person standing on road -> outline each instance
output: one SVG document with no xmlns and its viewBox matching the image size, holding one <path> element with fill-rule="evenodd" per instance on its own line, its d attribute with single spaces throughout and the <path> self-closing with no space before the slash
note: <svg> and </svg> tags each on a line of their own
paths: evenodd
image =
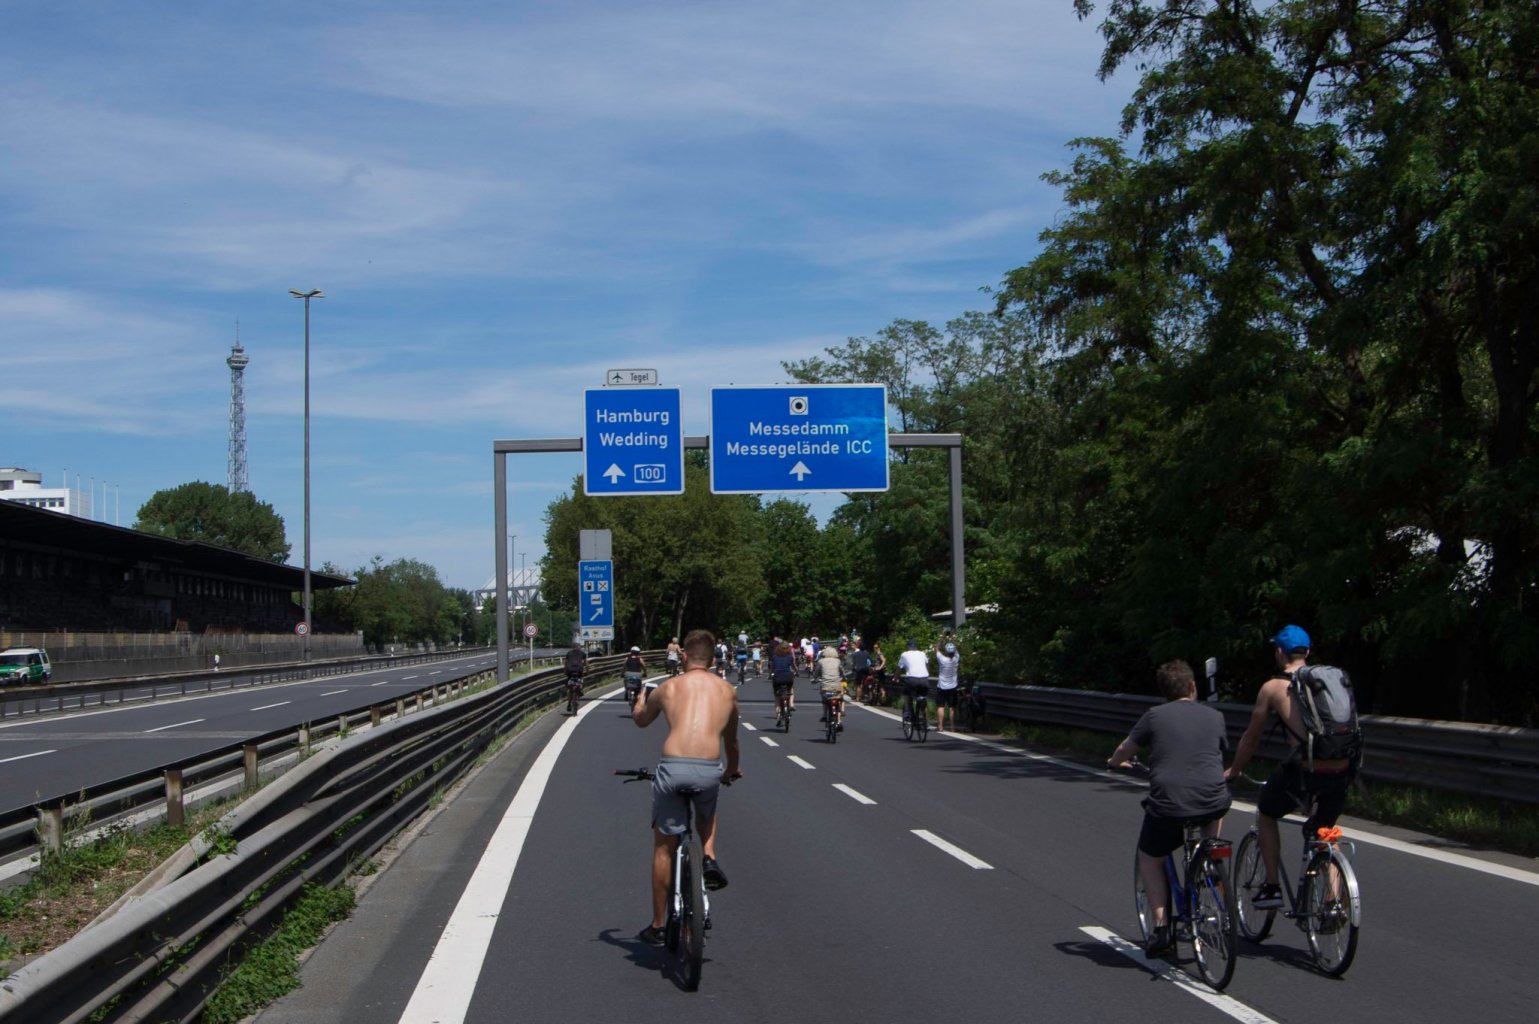
<svg viewBox="0 0 1539 1024">
<path fill-rule="evenodd" d="M 1197 701 L 1197 685 L 1190 665 L 1181 659 L 1161 664 L 1155 678 L 1166 703 L 1148 709 L 1106 762 L 1110 768 L 1126 767 L 1141 747 L 1150 750 L 1150 788 L 1138 844 L 1138 869 L 1155 922 L 1145 952 L 1150 957 L 1167 955 L 1175 948 L 1172 923 L 1165 918 L 1169 893 L 1163 859 L 1183 844 L 1185 822 L 1201 823 L 1204 837 L 1216 836 L 1231 801 L 1222 763 L 1227 745 L 1225 718 L 1217 709 Z"/>
<path fill-rule="evenodd" d="M 680 670 L 681 650 L 677 636 L 671 638 L 666 651 L 666 661 L 667 673 L 670 677 L 678 674 Z"/>
<path fill-rule="evenodd" d="M 631 711 L 637 727 L 646 727 L 661 714 L 667 719 L 669 730 L 664 741 L 653 784 L 652 920 L 637 937 L 651 946 L 664 946 L 671 866 L 679 840 L 687 826 L 691 801 L 703 850 L 702 875 L 705 886 L 714 891 L 725 887 L 728 881 L 716 858 L 717 800 L 720 784 L 741 778 L 738 735 L 739 713 L 736 689 L 711 671 L 715 641 L 708 630 L 693 630 L 684 639 L 685 671 L 679 676 L 664 680 L 644 702 L 638 698 Z"/>
<path fill-rule="evenodd" d="M 930 671 L 927 656 L 913 639 L 908 639 L 906 643 L 906 649 L 899 657 L 899 671 L 902 678 L 902 687 L 904 702 L 904 719 L 910 719 L 914 712 L 916 699 L 923 696 L 928 696 Z"/>
<path fill-rule="evenodd" d="M 936 689 L 937 729 L 944 732 L 947 712 L 949 708 L 952 729 L 956 728 L 956 711 L 959 693 L 959 672 L 960 656 L 955 643 L 948 640 L 943 643 L 938 643 L 935 648 L 938 666 Z"/>
</svg>

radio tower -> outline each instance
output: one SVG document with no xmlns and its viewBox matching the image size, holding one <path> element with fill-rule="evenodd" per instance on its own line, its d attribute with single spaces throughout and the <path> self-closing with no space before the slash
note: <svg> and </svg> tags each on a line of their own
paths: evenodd
<svg viewBox="0 0 1539 1024">
<path fill-rule="evenodd" d="M 238 320 L 235 343 L 226 361 L 231 373 L 231 387 L 228 459 L 228 489 L 231 494 L 249 490 L 247 464 L 243 380 L 243 373 L 250 360 L 240 344 Z"/>
</svg>

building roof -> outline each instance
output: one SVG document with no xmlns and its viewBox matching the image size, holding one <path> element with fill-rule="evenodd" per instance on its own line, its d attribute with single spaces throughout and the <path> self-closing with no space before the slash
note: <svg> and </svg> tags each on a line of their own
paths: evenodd
<svg viewBox="0 0 1539 1024">
<path fill-rule="evenodd" d="M 7 541 L 101 556 L 127 562 L 154 562 L 164 569 L 206 573 L 248 582 L 299 590 L 303 588 L 303 568 L 270 561 L 210 543 L 174 539 L 9 501 L 0 501 L 0 536 Z M 343 576 L 311 571 L 312 591 L 352 585 L 355 581 Z"/>
</svg>

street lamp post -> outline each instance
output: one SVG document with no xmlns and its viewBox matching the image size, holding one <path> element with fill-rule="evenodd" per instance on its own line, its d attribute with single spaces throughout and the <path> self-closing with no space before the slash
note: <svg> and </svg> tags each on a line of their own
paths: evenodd
<svg viewBox="0 0 1539 1024">
<path fill-rule="evenodd" d="M 290 289 L 290 295 L 304 301 L 304 450 L 303 454 L 304 472 L 303 512 L 304 528 L 304 553 L 303 604 L 305 632 L 303 638 L 303 661 L 309 662 L 311 657 L 312 607 L 311 564 L 310 401 L 310 300 L 326 297 L 318 288 L 306 292 Z"/>
</svg>

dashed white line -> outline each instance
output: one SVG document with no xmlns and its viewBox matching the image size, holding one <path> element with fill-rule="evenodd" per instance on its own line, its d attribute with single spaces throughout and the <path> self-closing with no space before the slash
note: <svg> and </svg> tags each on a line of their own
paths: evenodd
<svg viewBox="0 0 1539 1024">
<path fill-rule="evenodd" d="M 271 704 L 255 707 L 248 710 L 253 711 L 258 711 L 265 710 L 282 706 L 292 703 L 291 701 L 284 701 Z"/>
<path fill-rule="evenodd" d="M 200 723 L 206 720 L 201 718 L 143 730 L 145 734 L 155 733 L 176 728 L 187 725 Z"/>
<path fill-rule="evenodd" d="M 742 726 L 749 731 L 757 731 L 757 727 L 751 724 L 746 722 L 741 722 Z"/>
<path fill-rule="evenodd" d="M 403 677 L 403 681 L 409 681 L 415 679 L 420 678 L 420 675 L 411 675 Z"/>
<path fill-rule="evenodd" d="M 796 755 L 788 755 L 788 760 L 807 770 L 815 770 L 815 766 Z"/>
<path fill-rule="evenodd" d="M 341 690 L 330 691 L 325 693 L 319 694 L 321 696 L 325 696 L 336 695 L 348 692 L 347 689 L 339 689 Z"/>
<path fill-rule="evenodd" d="M 384 680 L 369 685 L 376 687 L 386 685 L 392 681 L 390 680 Z"/>
<path fill-rule="evenodd" d="M 851 787 L 842 783 L 834 783 L 833 787 L 849 796 L 864 805 L 875 805 L 876 801 L 855 790 Z"/>
<path fill-rule="evenodd" d="M 0 764 L 12 762 L 53 753 L 58 751 L 51 749 L 0 759 Z"/>
<path fill-rule="evenodd" d="M 964 850 L 926 830 L 920 829 L 910 830 L 915 835 L 966 864 L 976 870 L 992 870 L 992 865 L 976 857 Z"/>
<path fill-rule="evenodd" d="M 1112 947 L 1143 968 L 1175 985 L 1244 1024 L 1277 1024 L 1276 1021 L 1232 997 L 1213 991 L 1180 968 L 1161 959 L 1149 960 L 1138 946 L 1101 927 L 1083 926 L 1081 931 Z"/>
<path fill-rule="evenodd" d="M 774 740 L 767 736 L 760 736 L 759 738 L 770 747 L 777 747 L 780 745 Z"/>
</svg>

